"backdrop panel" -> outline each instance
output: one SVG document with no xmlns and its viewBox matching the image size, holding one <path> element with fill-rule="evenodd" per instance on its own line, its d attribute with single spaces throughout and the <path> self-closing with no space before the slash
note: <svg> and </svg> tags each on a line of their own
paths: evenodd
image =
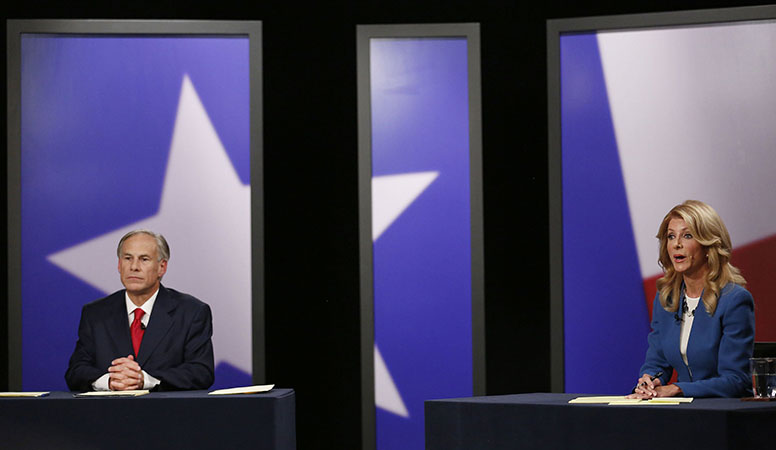
<svg viewBox="0 0 776 450">
<path fill-rule="evenodd" d="M 562 197 L 562 287 L 565 390 L 571 392 L 623 393 L 631 389 L 644 355 L 656 280 L 662 275 L 658 260 L 657 228 L 667 210 L 687 199 L 700 199 L 712 205 L 722 216 L 734 242 L 733 264 L 741 268 L 756 302 L 757 340 L 776 340 L 776 294 L 769 279 L 776 270 L 776 262 L 766 256 L 776 249 L 776 183 L 771 173 L 776 161 L 773 145 L 776 133 L 776 20 L 707 23 L 716 21 L 754 19 L 768 10 L 700 11 L 697 16 L 669 14 L 569 21 L 558 39 L 559 57 L 560 154 Z"/>
<path fill-rule="evenodd" d="M 480 151 L 473 147 L 471 130 L 479 120 L 472 117 L 470 93 L 480 87 L 471 85 L 471 45 L 478 45 L 468 37 L 455 34 L 424 36 L 424 27 L 418 26 L 419 37 L 381 35 L 369 39 L 369 83 L 371 147 L 371 216 L 374 325 L 374 398 L 376 407 L 376 442 L 379 449 L 424 448 L 423 401 L 430 398 L 473 395 L 475 383 L 477 333 L 482 323 L 476 313 L 478 301 L 473 280 L 479 277 L 473 252 L 478 252 L 472 224 L 479 200 L 471 179 L 480 175 L 472 169 L 472 154 Z"/>
<path fill-rule="evenodd" d="M 226 31 L 206 35 L 102 34 L 21 34 L 21 134 L 20 183 L 22 388 L 32 390 L 65 389 L 63 374 L 75 343 L 81 305 L 122 288 L 116 268 L 116 243 L 127 230 L 144 227 L 163 233 L 171 246 L 171 258 L 163 284 L 198 297 L 212 306 L 217 387 L 250 384 L 253 370 L 252 244 L 251 156 L 251 138 L 261 140 L 250 122 L 261 118 L 251 115 L 251 41 L 247 33 L 231 35 Z M 261 222 L 260 209 L 252 211 Z"/>
</svg>

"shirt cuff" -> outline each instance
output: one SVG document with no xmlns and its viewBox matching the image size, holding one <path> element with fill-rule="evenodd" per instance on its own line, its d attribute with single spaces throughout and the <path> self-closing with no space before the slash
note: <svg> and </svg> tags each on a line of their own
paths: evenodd
<svg viewBox="0 0 776 450">
<path fill-rule="evenodd" d="M 158 379 L 149 374 L 144 370 L 142 370 L 142 371 L 144 378 L 144 382 L 143 389 L 147 389 L 149 390 L 154 388 L 162 382 Z"/>
<path fill-rule="evenodd" d="M 110 374 L 106 373 L 92 383 L 92 389 L 95 391 L 109 391 L 109 382 Z"/>
</svg>

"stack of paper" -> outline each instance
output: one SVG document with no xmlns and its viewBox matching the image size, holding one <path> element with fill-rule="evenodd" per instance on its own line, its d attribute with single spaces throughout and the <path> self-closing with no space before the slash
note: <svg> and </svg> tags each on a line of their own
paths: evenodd
<svg viewBox="0 0 776 450">
<path fill-rule="evenodd" d="M 0 392 L 0 397 L 41 397 L 49 395 L 50 392 Z"/>
<path fill-rule="evenodd" d="M 150 390 L 126 390 L 124 391 L 95 391 L 76 394 L 73 396 L 75 397 L 135 397 L 148 394 Z"/>
<path fill-rule="evenodd" d="M 583 404 L 596 404 L 619 405 L 678 405 L 682 403 L 689 403 L 693 401 L 693 398 L 683 397 L 673 397 L 653 398 L 644 400 L 640 399 L 632 399 L 625 396 L 592 396 L 590 397 L 578 397 L 569 401 L 568 403 Z"/>
<path fill-rule="evenodd" d="M 208 393 L 208 395 L 223 395 L 246 394 L 252 394 L 270 391 L 274 386 L 274 384 L 270 385 L 258 385 L 225 389 L 217 390 Z"/>
</svg>

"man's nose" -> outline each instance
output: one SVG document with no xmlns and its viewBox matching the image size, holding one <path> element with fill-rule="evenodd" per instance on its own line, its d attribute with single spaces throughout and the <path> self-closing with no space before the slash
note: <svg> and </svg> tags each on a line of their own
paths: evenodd
<svg viewBox="0 0 776 450">
<path fill-rule="evenodd" d="M 137 260 L 132 260 L 130 264 L 130 269 L 134 271 L 139 269 L 139 261 Z"/>
</svg>

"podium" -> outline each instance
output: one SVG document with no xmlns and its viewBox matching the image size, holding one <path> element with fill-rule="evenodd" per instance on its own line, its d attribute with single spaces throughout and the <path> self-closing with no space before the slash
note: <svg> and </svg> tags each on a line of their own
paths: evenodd
<svg viewBox="0 0 776 450">
<path fill-rule="evenodd" d="M 295 422 L 295 392 L 291 389 L 276 389 L 262 394 L 219 396 L 208 396 L 207 391 L 155 392 L 142 396 L 128 398 L 102 397 L 74 398 L 70 392 L 52 392 L 49 396 L 37 398 L 0 398 L 0 433 L 3 437 L 0 447 L 18 449 L 171 449 L 175 448 L 198 449 L 241 449 L 292 450 L 296 448 Z"/>
<path fill-rule="evenodd" d="M 667 448 L 740 449 L 757 449 L 772 448 L 774 442 L 772 427 L 776 420 L 776 402 L 749 402 L 728 398 L 698 399 L 686 404 L 655 406 L 639 405 L 619 406 L 580 404 L 568 404 L 569 400 L 582 395 L 538 393 L 425 401 L 425 424 L 426 450 L 487 449 L 491 450 L 508 449 L 637 449 L 651 450 Z"/>
</svg>

